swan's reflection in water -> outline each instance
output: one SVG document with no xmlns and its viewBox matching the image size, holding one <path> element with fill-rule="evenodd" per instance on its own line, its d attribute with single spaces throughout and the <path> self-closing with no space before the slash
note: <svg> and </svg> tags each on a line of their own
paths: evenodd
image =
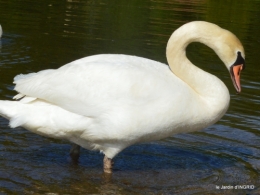
<svg viewBox="0 0 260 195">
<path fill-rule="evenodd" d="M 248 167 L 248 163 L 235 157 L 229 158 L 224 154 L 213 149 L 213 145 L 207 146 L 211 152 L 207 153 L 201 152 L 203 145 L 179 147 L 157 144 L 152 144 L 138 145 L 131 147 L 125 151 L 115 159 L 116 163 L 115 169 L 113 174 L 106 174 L 102 173 L 102 163 L 94 164 L 104 156 L 82 150 L 82 154 L 78 164 L 71 164 L 62 158 L 50 159 L 46 158 L 46 154 L 50 157 L 47 153 L 39 155 L 36 155 L 38 159 L 42 157 L 42 162 L 46 166 L 42 166 L 38 160 L 34 163 L 34 166 L 24 170 L 20 170 L 22 180 L 17 185 L 23 188 L 22 193 L 29 194 L 45 194 L 52 193 L 60 195 L 61 194 L 142 194 L 142 192 L 149 194 L 170 194 L 173 192 L 177 194 L 191 194 L 195 192 L 202 194 L 216 192 L 216 185 L 222 186 L 226 183 L 233 185 L 246 184 L 258 186 L 259 179 L 257 169 Z M 17 182 L 13 176 L 11 182 Z M 232 190 L 226 194 L 235 194 Z M 69 146 L 63 147 L 61 147 L 69 150 Z M 32 172 L 29 178 L 27 172 Z M 258 189 L 254 189 L 252 192 L 256 193 Z M 64 150 L 62 155 L 68 152 Z M 54 145 L 47 150 L 54 148 Z M 22 177 L 24 173 L 27 177 Z"/>
</svg>

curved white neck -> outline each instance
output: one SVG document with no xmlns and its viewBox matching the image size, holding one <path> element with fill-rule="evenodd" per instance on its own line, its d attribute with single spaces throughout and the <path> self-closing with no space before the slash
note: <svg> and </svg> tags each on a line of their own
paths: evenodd
<svg viewBox="0 0 260 195">
<path fill-rule="evenodd" d="M 212 114 L 222 117 L 226 111 L 229 105 L 229 100 L 230 98 L 228 90 L 222 81 L 213 75 L 206 72 L 192 64 L 186 56 L 186 46 L 192 42 L 199 42 L 203 43 L 211 48 L 221 57 L 222 54 L 219 47 L 218 42 L 221 38 L 221 32 L 224 30 L 213 24 L 213 29 L 206 27 L 202 24 L 201 26 L 197 25 L 193 25 L 183 26 L 174 32 L 168 41 L 166 55 L 167 53 L 167 59 L 172 72 L 190 86 L 205 102 L 208 106 L 210 112 L 214 112 Z"/>
</svg>

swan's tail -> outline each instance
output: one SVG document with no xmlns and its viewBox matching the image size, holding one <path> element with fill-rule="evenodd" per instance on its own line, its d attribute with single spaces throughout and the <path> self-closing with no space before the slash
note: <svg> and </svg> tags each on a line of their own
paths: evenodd
<svg viewBox="0 0 260 195">
<path fill-rule="evenodd" d="M 23 124 L 23 122 L 20 117 L 17 116 L 17 111 L 23 109 L 23 107 L 22 103 L 18 102 L 19 101 L 14 101 L 0 100 L 0 116 L 1 116 L 9 120 L 10 121 L 9 126 L 10 124 L 10 127 L 14 128 Z"/>
<path fill-rule="evenodd" d="M 70 140 L 76 136 L 81 135 L 86 129 L 89 125 L 89 120 L 87 117 L 76 114 L 63 109 L 55 105 L 46 102 L 41 100 L 36 100 L 29 102 L 24 100 L 25 102 L 21 101 L 12 101 L 0 100 L 0 116 L 4 117 L 10 121 L 9 126 L 13 128 L 20 126 L 32 132 L 43 136 L 61 139 L 66 139 Z M 31 100 L 31 98 L 26 100 Z"/>
</svg>

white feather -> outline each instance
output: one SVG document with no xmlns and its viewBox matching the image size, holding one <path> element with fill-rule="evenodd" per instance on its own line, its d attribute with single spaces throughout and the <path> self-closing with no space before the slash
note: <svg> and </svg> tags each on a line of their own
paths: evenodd
<svg viewBox="0 0 260 195">
<path fill-rule="evenodd" d="M 14 96 L 13 99 L 17 100 L 22 98 L 26 95 L 20 94 L 18 94 Z"/>
</svg>

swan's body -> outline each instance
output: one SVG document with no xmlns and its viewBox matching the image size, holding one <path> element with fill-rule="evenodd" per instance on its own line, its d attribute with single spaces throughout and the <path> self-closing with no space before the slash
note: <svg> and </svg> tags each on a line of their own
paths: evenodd
<svg viewBox="0 0 260 195">
<path fill-rule="evenodd" d="M 174 32 L 167 45 L 167 57 L 170 67 L 162 63 L 139 57 L 124 55 L 97 55 L 79 59 L 56 70 L 47 70 L 26 75 L 19 75 L 14 79 L 15 89 L 19 94 L 15 98 L 23 98 L 19 101 L 0 101 L 0 112 L 3 117 L 10 119 L 10 127 L 21 126 L 37 134 L 55 138 L 66 139 L 85 148 L 99 150 L 103 152 L 107 158 L 111 159 L 125 148 L 135 143 L 160 139 L 178 133 L 196 131 L 204 128 L 218 121 L 225 113 L 228 108 L 230 96 L 225 84 L 216 77 L 192 65 L 185 55 L 185 48 L 191 41 L 200 41 L 214 49 L 229 69 L 239 59 L 243 61 L 244 55 L 243 47 L 237 38 L 232 34 L 215 25 L 204 22 L 193 22 L 185 25 Z M 237 91 L 241 90 L 238 76 L 235 71 L 233 80 Z M 238 64 L 234 67 L 240 67 L 239 73 L 245 63 Z M 218 42 L 227 41 L 218 45 L 214 40 Z M 226 54 L 221 53 L 223 48 Z M 206 32 L 207 29 L 214 32 Z M 237 52 L 241 52 L 240 58 Z"/>
</svg>

